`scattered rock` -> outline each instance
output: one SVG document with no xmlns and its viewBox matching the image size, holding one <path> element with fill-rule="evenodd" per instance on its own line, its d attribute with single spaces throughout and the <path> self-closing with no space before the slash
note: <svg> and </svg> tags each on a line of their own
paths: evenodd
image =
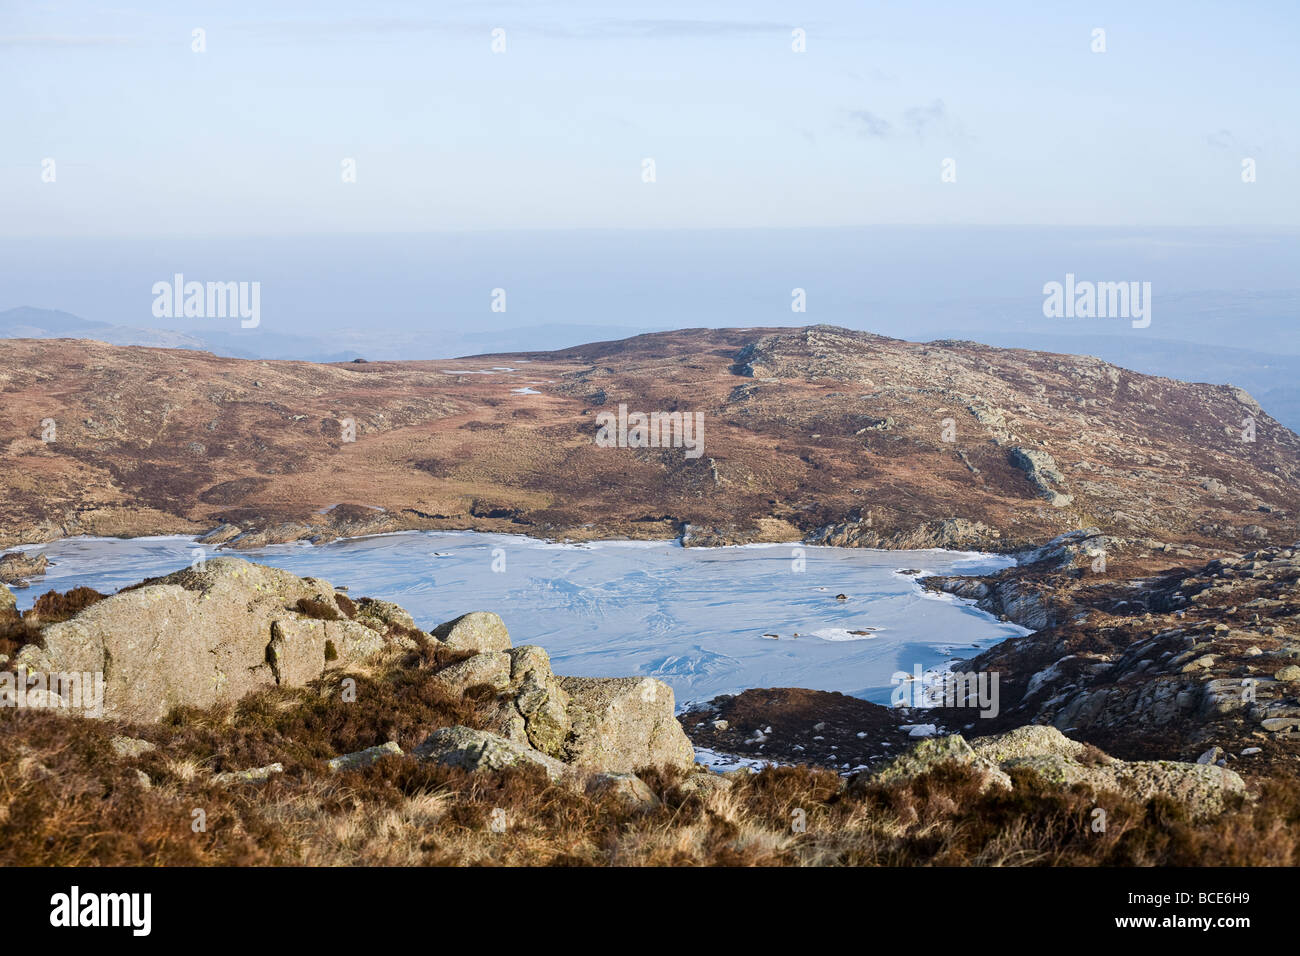
<svg viewBox="0 0 1300 956">
<path fill-rule="evenodd" d="M 1225 754 L 1220 746 L 1213 746 L 1198 757 L 1196 763 L 1202 765 L 1211 765 L 1218 764 Z"/>
<path fill-rule="evenodd" d="M 328 761 L 328 766 L 331 771 L 343 771 L 364 768 L 386 756 L 403 756 L 403 752 L 398 744 L 394 740 L 387 743 L 360 751 L 333 758 Z"/>
<path fill-rule="evenodd" d="M 678 784 L 678 790 L 684 795 L 696 795 L 707 799 L 711 794 L 728 792 L 735 783 L 735 777 L 703 771 L 693 773 L 684 780 Z"/>
<path fill-rule="evenodd" d="M 223 786 L 244 783 L 262 784 L 268 781 L 273 774 L 282 773 L 284 769 L 281 763 L 277 762 L 260 768 L 255 768 L 241 771 L 218 773 L 213 776 L 213 782 Z"/>
<path fill-rule="evenodd" d="M 499 771 L 509 767 L 526 766 L 540 768 L 553 783 L 565 777 L 566 768 L 563 763 L 532 748 L 492 733 L 458 725 L 436 731 L 412 751 L 417 758 L 471 771 Z"/>
<path fill-rule="evenodd" d="M 629 808 L 646 810 L 659 806 L 661 802 L 646 783 L 632 773 L 614 773 L 605 772 L 595 774 L 590 778 L 585 789 L 589 796 L 599 797 L 611 795 L 618 801 Z"/>
<path fill-rule="evenodd" d="M 156 750 L 156 745 L 146 740 L 122 735 L 115 735 L 110 740 L 110 745 L 116 756 L 123 759 L 135 758 Z"/>
</svg>

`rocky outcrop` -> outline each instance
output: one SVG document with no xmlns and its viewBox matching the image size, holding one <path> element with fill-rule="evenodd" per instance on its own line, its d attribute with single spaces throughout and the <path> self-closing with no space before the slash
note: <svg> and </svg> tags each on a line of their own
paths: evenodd
<svg viewBox="0 0 1300 956">
<path fill-rule="evenodd" d="M 1059 490 L 1065 485 L 1065 479 L 1052 456 L 1045 451 L 1017 446 L 1010 449 L 1009 458 L 1014 466 L 1022 470 L 1040 496 L 1046 499 L 1055 507 L 1060 508 L 1073 503 L 1073 497 Z"/>
<path fill-rule="evenodd" d="M 478 611 L 462 615 L 421 636 L 409 614 L 396 604 L 365 598 L 353 602 L 327 582 L 225 556 L 125 590 L 86 607 L 69 620 L 43 626 L 39 643 L 25 644 L 14 662 L 30 671 L 104 674 L 103 715 L 143 722 L 159 721 L 175 707 L 206 708 L 271 686 L 302 687 L 337 669 L 382 660 L 392 667 L 436 666 L 431 684 L 451 698 L 474 696 L 485 726 L 480 729 L 450 728 L 432 734 L 416 755 L 472 769 L 495 769 L 524 760 L 553 772 L 629 774 L 645 766 L 691 768 L 695 751 L 674 715 L 674 695 L 667 685 L 652 678 L 571 678 L 555 676 L 545 649 L 534 646 L 513 647 L 504 622 L 496 614 Z M 396 741 L 329 761 L 332 770 L 362 767 L 389 753 L 401 755 Z M 620 791 L 635 786 L 620 780 Z"/>
<path fill-rule="evenodd" d="M 11 552 L 0 556 L 0 582 L 22 587 L 28 586 L 28 579 L 44 575 L 48 565 L 48 558 L 43 554 L 30 554 L 22 552 Z"/>
<path fill-rule="evenodd" d="M 630 771 L 649 765 L 689 767 L 695 762 L 693 748 L 674 715 L 673 692 L 665 683 L 651 678 L 567 678 L 560 678 L 560 685 L 570 698 L 569 710 L 571 729 L 564 745 L 566 758 L 577 766 L 612 771 Z"/>
<path fill-rule="evenodd" d="M 945 549 L 954 550 L 1001 550 L 1000 532 L 980 522 L 958 517 L 923 522 L 913 528 L 885 530 L 875 527 L 870 518 L 854 518 L 816 529 L 805 536 L 805 543 L 821 546 L 908 550 Z"/>
<path fill-rule="evenodd" d="M 998 574 L 979 577 L 957 576 L 932 576 L 924 579 L 921 584 L 928 589 L 941 590 L 972 601 L 983 610 L 1032 630 L 1046 628 L 1069 616 L 1069 603 L 1057 600 L 1058 581 L 1050 575 L 1073 574 L 1104 567 L 1108 557 L 1122 551 L 1128 542 L 1102 534 L 1096 527 L 1061 534 L 1040 547 L 1018 552 L 1016 566 Z"/>
<path fill-rule="evenodd" d="M 42 646 L 27 644 L 15 656 L 14 665 L 41 672 L 103 673 L 105 716 L 148 722 L 160 720 L 175 706 L 208 707 L 273 685 L 299 686 L 321 677 L 327 669 L 355 664 L 380 654 L 387 647 L 384 634 L 337 614 L 334 620 L 309 617 L 298 609 L 300 600 L 334 607 L 334 590 L 327 582 L 224 556 L 126 590 L 89 606 L 68 621 L 46 625 L 40 632 Z"/>
<path fill-rule="evenodd" d="M 1291 679 L 1300 657 L 1300 546 L 1263 549 L 1173 568 L 1139 578 L 1116 580 L 1094 570 L 1090 549 L 1113 553 L 1121 544 L 1083 531 L 1033 553 L 1038 562 L 980 579 L 947 579 L 944 589 L 977 598 L 981 606 L 1039 626 L 1034 634 L 1006 641 L 954 669 L 999 673 L 1005 722 L 1047 724 L 1119 750 L 1124 757 L 1174 754 L 1189 760 L 1216 745 L 1254 772 L 1285 771 L 1300 754 L 1300 685 Z M 1040 594 L 1044 613 L 1035 618 L 1012 606 L 1016 595 Z"/>
<path fill-rule="evenodd" d="M 1051 727 L 1025 726 L 1004 734 L 978 739 L 970 743 L 959 735 L 927 739 L 880 770 L 855 777 L 854 786 L 914 778 L 950 761 L 969 766 L 982 772 L 986 786 L 1013 787 L 1010 770 L 1030 770 L 1044 780 L 1061 787 L 1087 785 L 1099 794 L 1117 793 L 1143 802 L 1159 795 L 1185 804 L 1194 817 L 1214 816 L 1246 795 L 1245 781 L 1233 771 L 1216 765 L 1165 761 L 1124 762 L 1068 737 Z"/>
</svg>

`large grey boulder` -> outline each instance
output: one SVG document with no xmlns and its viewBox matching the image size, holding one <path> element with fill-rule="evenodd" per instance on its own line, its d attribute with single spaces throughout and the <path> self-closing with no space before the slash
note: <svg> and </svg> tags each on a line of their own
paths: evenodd
<svg viewBox="0 0 1300 956">
<path fill-rule="evenodd" d="M 665 683 L 651 678 L 589 678 L 561 677 L 558 682 L 570 699 L 568 710 L 571 728 L 565 747 L 566 759 L 577 767 L 610 772 L 631 772 L 646 766 L 691 767 L 694 763 L 693 747 L 674 715 L 673 691 Z"/>
<path fill-rule="evenodd" d="M 327 666 L 349 664 L 368 659 L 384 649 L 384 637 L 351 620 L 314 620 L 297 613 L 297 601 L 334 593 L 328 583 L 235 558 L 221 557 L 113 595 L 88 607 L 69 620 L 42 628 L 43 648 L 28 644 L 17 654 L 14 665 L 45 672 L 103 672 L 105 715 L 143 722 L 159 721 L 175 706 L 209 707 L 279 683 L 295 687 L 322 676 Z"/>
<path fill-rule="evenodd" d="M 433 682 L 451 696 L 463 695 L 470 687 L 485 685 L 502 692 L 510 686 L 511 662 L 509 654 L 502 652 L 484 652 L 443 668 L 434 675 Z"/>
<path fill-rule="evenodd" d="M 453 650 L 480 652 L 509 650 L 511 646 L 509 635 L 503 620 L 494 612 L 471 612 L 439 626 L 432 632 L 433 636 Z"/>
<path fill-rule="evenodd" d="M 511 767 L 535 767 L 544 771 L 549 779 L 554 782 L 566 777 L 566 768 L 563 763 L 527 746 L 489 732 L 458 725 L 437 730 L 413 750 L 417 758 L 471 771 L 498 771 Z"/>
</svg>

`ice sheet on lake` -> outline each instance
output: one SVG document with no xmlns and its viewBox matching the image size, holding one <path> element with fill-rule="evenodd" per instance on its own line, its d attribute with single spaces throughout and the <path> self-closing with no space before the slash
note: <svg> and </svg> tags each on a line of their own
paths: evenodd
<svg viewBox="0 0 1300 956">
<path fill-rule="evenodd" d="M 803 687 L 842 692 L 888 704 L 893 673 L 928 669 L 1026 631 L 948 596 L 928 594 L 896 569 L 911 568 L 939 574 L 989 572 L 1012 563 L 998 556 L 938 551 L 891 552 L 802 546 L 807 569 L 796 573 L 790 545 L 755 545 L 709 549 L 684 549 L 674 542 L 544 542 L 520 536 L 409 531 L 313 545 L 294 543 L 235 555 L 348 586 L 350 595 L 382 597 L 405 606 L 425 629 L 471 610 L 494 610 L 503 617 L 516 644 L 539 644 L 549 651 L 557 673 L 580 676 L 654 675 L 672 685 L 678 700 L 700 700 L 753 687 Z M 168 537 L 124 540 L 77 538 L 24 549 L 45 552 L 53 563 L 44 579 L 16 594 L 24 609 L 43 591 L 88 585 L 106 592 L 189 565 L 197 553 L 192 538 Z"/>
</svg>

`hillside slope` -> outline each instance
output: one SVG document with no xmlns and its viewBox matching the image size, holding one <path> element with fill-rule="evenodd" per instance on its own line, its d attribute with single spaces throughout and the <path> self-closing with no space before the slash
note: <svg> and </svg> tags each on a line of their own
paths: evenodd
<svg viewBox="0 0 1300 956">
<path fill-rule="evenodd" d="M 948 341 L 920 344 L 819 326 L 784 330 L 683 330 L 552 352 L 428 362 L 310 363 L 236 360 L 193 351 L 116 347 L 87 341 L 0 341 L 0 546 L 77 534 L 203 533 L 223 525 L 213 539 L 248 548 L 271 541 L 415 528 L 474 528 L 570 537 L 673 537 L 685 531 L 687 544 L 779 540 L 882 547 L 974 547 L 1007 552 L 1074 528 L 1096 526 L 1112 537 L 1218 551 L 1292 541 L 1300 487 L 1300 438 L 1274 421 L 1243 391 L 1140 375 L 1097 360 Z M 598 448 L 596 416 L 622 404 L 632 412 L 703 412 L 703 454 L 690 458 L 682 448 Z M 54 441 L 41 440 L 46 420 L 55 422 Z M 355 422 L 355 441 L 345 441 L 347 419 Z M 1256 440 L 1242 440 L 1248 417 Z"/>
</svg>

